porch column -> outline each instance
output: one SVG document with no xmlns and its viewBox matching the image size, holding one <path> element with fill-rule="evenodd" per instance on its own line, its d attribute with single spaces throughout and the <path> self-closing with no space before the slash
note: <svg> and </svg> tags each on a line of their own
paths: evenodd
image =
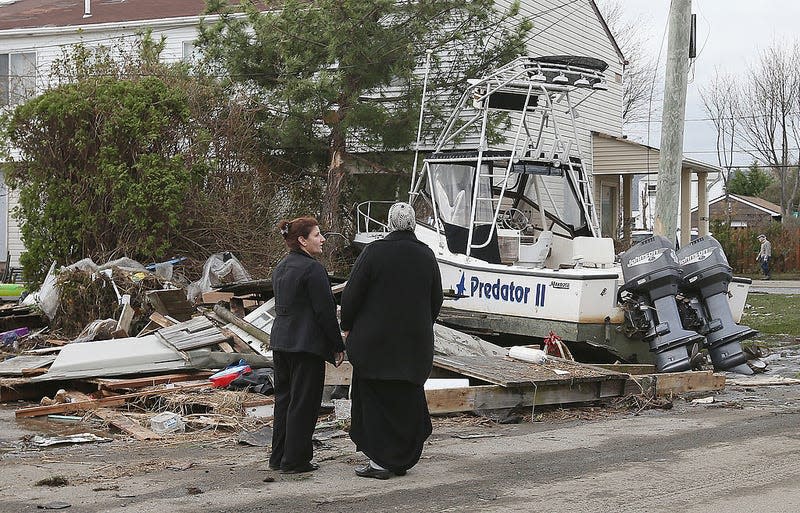
<svg viewBox="0 0 800 513">
<path fill-rule="evenodd" d="M 624 243 L 629 245 L 631 241 L 631 234 L 633 221 L 632 216 L 632 175 L 628 174 L 624 174 L 622 177 L 622 209 L 623 231 L 623 239 Z"/>
<path fill-rule="evenodd" d="M 698 182 L 697 186 L 698 188 L 698 236 L 707 236 L 709 233 L 709 210 L 707 184 L 707 172 L 697 172 Z"/>
<path fill-rule="evenodd" d="M 682 247 L 688 244 L 691 239 L 691 219 L 690 215 L 691 209 L 691 181 L 692 169 L 682 169 L 681 175 L 680 196 L 680 246 Z"/>
</svg>

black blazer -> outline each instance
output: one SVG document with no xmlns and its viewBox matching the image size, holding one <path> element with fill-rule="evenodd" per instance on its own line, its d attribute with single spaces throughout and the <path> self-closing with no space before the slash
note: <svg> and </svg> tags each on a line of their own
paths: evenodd
<svg viewBox="0 0 800 513">
<path fill-rule="evenodd" d="M 332 363 L 334 362 L 334 353 L 343 351 L 344 347 L 336 316 L 336 307 L 328 276 L 322 264 L 301 250 L 289 252 L 274 269 L 272 281 L 275 299 L 275 307 L 276 317 L 270 332 L 270 347 L 274 350 L 290 352 L 305 352 L 315 354 Z"/>
<path fill-rule="evenodd" d="M 381 240 L 370 243 L 358 257 L 342 295 L 341 306 L 341 324 L 343 331 L 351 330 L 346 342 L 348 358 L 359 378 L 407 381 L 422 385 L 429 376 L 433 358 L 433 324 L 439 312 L 443 297 L 440 271 L 433 251 L 408 231 L 394 231 Z"/>
</svg>

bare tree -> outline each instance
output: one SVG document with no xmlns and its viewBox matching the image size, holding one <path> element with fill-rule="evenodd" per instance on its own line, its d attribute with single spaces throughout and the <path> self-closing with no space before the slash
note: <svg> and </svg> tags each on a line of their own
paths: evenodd
<svg viewBox="0 0 800 513">
<path fill-rule="evenodd" d="M 658 79 L 658 71 L 656 59 L 646 54 L 645 33 L 642 27 L 646 22 L 640 17 L 630 21 L 625 18 L 623 5 L 620 0 L 608 0 L 597 3 L 604 18 L 626 59 L 624 70 L 623 89 L 623 122 L 646 121 L 652 112 L 652 106 L 660 105 L 659 97 L 660 93 L 656 90 L 656 83 L 661 83 Z"/>
<path fill-rule="evenodd" d="M 800 74 L 797 69 L 800 62 L 800 49 L 796 43 L 792 49 L 774 45 L 762 53 L 757 64 L 748 71 L 741 91 L 740 102 L 742 106 L 740 140 L 743 151 L 771 168 L 780 185 L 781 208 L 784 220 L 792 213 L 793 199 L 797 193 L 797 182 L 792 175 L 798 172 L 794 165 L 797 161 L 797 150 L 800 140 Z"/>
<path fill-rule="evenodd" d="M 714 126 L 716 133 L 716 149 L 718 164 L 722 169 L 721 175 L 725 192 L 726 206 L 729 207 L 728 190 L 728 183 L 734 162 L 737 130 L 740 115 L 739 104 L 739 95 L 736 78 L 731 75 L 722 73 L 718 69 L 708 86 L 698 88 L 704 108 Z M 730 223 L 730 209 L 726 207 L 727 221 Z"/>
</svg>

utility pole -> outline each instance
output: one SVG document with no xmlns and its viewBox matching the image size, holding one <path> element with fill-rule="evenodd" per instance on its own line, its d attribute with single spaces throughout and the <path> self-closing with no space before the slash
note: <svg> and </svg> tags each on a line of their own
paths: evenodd
<svg viewBox="0 0 800 513">
<path fill-rule="evenodd" d="M 677 217 L 679 201 L 678 187 L 681 174 L 683 139 L 686 97 L 688 78 L 689 48 L 691 17 L 691 0 L 672 0 L 669 15 L 669 31 L 663 109 L 660 156 L 655 205 L 654 233 L 667 237 L 670 241 L 674 241 L 677 233 Z M 688 230 L 690 226 L 682 228 Z"/>
</svg>

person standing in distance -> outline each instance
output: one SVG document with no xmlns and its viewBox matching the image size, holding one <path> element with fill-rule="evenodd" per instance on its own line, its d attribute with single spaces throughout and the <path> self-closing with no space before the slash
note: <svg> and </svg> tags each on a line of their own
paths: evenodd
<svg viewBox="0 0 800 513">
<path fill-rule="evenodd" d="M 756 261 L 760 263 L 761 268 L 766 280 L 771 280 L 771 271 L 770 266 L 772 249 L 771 244 L 764 234 L 758 234 L 758 241 L 761 243 L 759 252 Z"/>
<path fill-rule="evenodd" d="M 433 358 L 433 324 L 442 305 L 443 295 L 440 271 L 434 253 L 414 236 L 415 212 L 408 203 L 396 203 L 389 210 L 388 225 L 390 232 L 384 239 L 371 242 L 357 259 L 342 295 L 341 308 L 341 326 L 345 333 L 348 358 L 354 368 L 351 386 L 351 423 L 350 436 L 358 449 L 371 460 L 366 466 L 356 468 L 355 472 L 359 477 L 387 479 L 393 475 L 402 476 L 419 461 L 425 441 L 433 431 L 423 386 L 431 371 Z"/>
<path fill-rule="evenodd" d="M 301 217 L 291 221 L 281 220 L 277 227 L 289 249 L 288 253 L 274 269 L 272 281 L 274 291 L 276 316 L 270 333 L 270 347 L 273 353 L 275 407 L 274 411 L 272 449 L 269 461 L 269 468 L 286 473 L 298 473 L 316 470 L 319 466 L 311 462 L 313 454 L 312 437 L 317 420 L 323 392 L 326 360 L 338 366 L 344 358 L 344 347 L 336 315 L 336 307 L 327 272 L 316 258 L 320 256 L 325 238 L 321 233 L 316 219 L 312 217 Z"/>
</svg>

